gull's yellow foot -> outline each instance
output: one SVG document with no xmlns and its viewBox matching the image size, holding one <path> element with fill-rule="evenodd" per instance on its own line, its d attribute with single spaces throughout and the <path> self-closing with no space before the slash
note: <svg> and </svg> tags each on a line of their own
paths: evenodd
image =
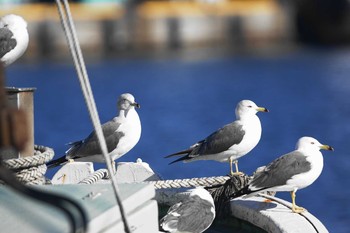
<svg viewBox="0 0 350 233">
<path fill-rule="evenodd" d="M 237 160 L 233 161 L 230 157 L 229 161 L 230 165 L 230 175 L 233 176 L 241 176 L 245 174 L 243 172 L 239 172 L 238 167 L 238 162 Z M 233 162 L 235 165 L 236 172 L 233 172 L 232 165 Z"/>
<path fill-rule="evenodd" d="M 292 207 L 292 211 L 295 213 L 301 213 L 305 211 L 306 211 L 306 209 L 295 205 Z"/>
<path fill-rule="evenodd" d="M 68 159 L 69 164 L 70 163 L 74 162 L 74 159 Z"/>
<path fill-rule="evenodd" d="M 235 172 L 231 171 L 230 174 L 232 176 L 241 176 L 245 174 L 242 172 L 238 172 L 240 171 Z"/>
<path fill-rule="evenodd" d="M 295 213 L 301 213 L 307 210 L 303 208 L 296 205 L 295 202 L 296 194 L 296 190 L 295 190 L 291 192 L 292 204 L 292 211 Z"/>
</svg>

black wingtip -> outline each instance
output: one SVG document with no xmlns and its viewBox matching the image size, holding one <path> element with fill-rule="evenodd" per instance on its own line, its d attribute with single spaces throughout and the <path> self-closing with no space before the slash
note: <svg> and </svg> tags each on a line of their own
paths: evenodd
<svg viewBox="0 0 350 233">
<path fill-rule="evenodd" d="M 234 193 L 230 195 L 230 199 L 232 199 L 240 197 L 247 194 L 251 193 L 251 191 L 249 189 L 249 185 L 246 186 Z"/>
<path fill-rule="evenodd" d="M 50 162 L 46 163 L 47 168 L 50 169 L 61 165 L 67 162 L 69 160 L 67 160 L 65 155 L 57 159 L 49 161 Z"/>
<path fill-rule="evenodd" d="M 165 158 L 169 158 L 177 155 L 177 153 L 173 154 L 172 154 L 165 156 L 163 157 Z"/>
<path fill-rule="evenodd" d="M 265 188 L 261 188 L 257 190 L 254 190 L 254 191 L 249 188 L 249 185 L 248 185 L 244 187 L 240 190 L 230 195 L 230 199 L 232 199 L 240 197 L 244 195 L 248 195 L 254 193 L 258 193 L 263 191 L 267 189 Z"/>
<path fill-rule="evenodd" d="M 188 155 L 184 156 L 180 158 L 169 163 L 169 165 L 173 164 L 174 163 L 186 160 L 188 157 Z"/>
<path fill-rule="evenodd" d="M 185 149 L 187 150 L 180 151 L 166 156 L 163 158 L 169 158 L 170 157 L 182 155 L 191 153 L 192 151 L 192 149 Z"/>
</svg>

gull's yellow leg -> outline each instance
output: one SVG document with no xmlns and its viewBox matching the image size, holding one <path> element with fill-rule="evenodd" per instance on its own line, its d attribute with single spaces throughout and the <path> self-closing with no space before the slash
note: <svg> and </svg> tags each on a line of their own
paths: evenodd
<svg viewBox="0 0 350 233">
<path fill-rule="evenodd" d="M 238 167 L 238 160 L 235 160 L 234 162 L 237 175 L 238 174 L 240 174 Z"/>
<path fill-rule="evenodd" d="M 296 194 L 296 190 L 295 190 L 291 192 L 292 204 L 292 211 L 295 213 L 301 213 L 305 211 L 305 209 L 296 205 L 295 202 Z"/>
<path fill-rule="evenodd" d="M 232 161 L 234 160 L 230 157 L 229 161 L 230 165 L 230 172 L 231 176 L 236 175 L 241 175 L 244 173 L 240 172 L 239 173 L 238 166 L 238 160 L 236 160 Z M 233 172 L 232 167 L 232 163 L 236 164 L 235 165 L 236 172 Z"/>
<path fill-rule="evenodd" d="M 230 173 L 232 177 L 234 174 L 232 168 L 232 161 L 233 163 L 231 156 L 229 159 L 230 169 Z"/>
</svg>

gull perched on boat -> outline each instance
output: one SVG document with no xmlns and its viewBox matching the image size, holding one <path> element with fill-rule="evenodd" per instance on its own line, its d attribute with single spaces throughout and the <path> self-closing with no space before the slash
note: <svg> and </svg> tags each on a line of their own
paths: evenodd
<svg viewBox="0 0 350 233">
<path fill-rule="evenodd" d="M 119 158 L 131 150 L 139 141 L 141 134 L 141 123 L 138 114 L 135 109 L 141 107 L 135 100 L 134 96 L 126 92 L 119 97 L 117 104 L 119 111 L 119 115 L 111 120 L 103 124 L 102 127 L 103 133 L 106 141 L 108 152 L 112 160 L 113 161 Z M 94 162 L 103 163 L 105 162 L 104 157 L 102 154 L 96 133 L 93 131 L 86 139 L 76 142 L 70 143 L 71 147 L 66 153 L 66 155 L 47 163 L 47 167 L 54 167 L 71 160 L 86 162 Z"/>
<path fill-rule="evenodd" d="M 188 149 L 166 156 L 166 158 L 181 155 L 186 155 L 170 163 L 171 164 L 179 161 L 188 162 L 200 160 L 215 160 L 221 162 L 229 162 L 230 166 L 230 175 L 241 174 L 238 169 L 238 159 L 251 151 L 258 143 L 261 137 L 262 130 L 260 121 L 256 114 L 258 112 L 269 112 L 266 108 L 257 106 L 253 101 L 247 100 L 242 100 L 237 105 L 235 111 L 236 117 L 235 121 L 224 126 L 213 133 L 203 140 L 200 141 L 193 145 Z M 236 172 L 234 173 L 232 169 L 232 163 L 235 163 Z"/>
<path fill-rule="evenodd" d="M 27 27 L 27 22 L 20 16 L 12 14 L 3 16 L 0 20 L 0 59 L 1 63 L 5 66 L 9 65 L 19 58 L 26 50 L 28 46 L 29 38 Z"/>
<path fill-rule="evenodd" d="M 296 193 L 297 190 L 304 188 L 310 185 L 318 178 L 322 171 L 323 167 L 323 156 L 319 149 L 330 150 L 334 150 L 331 146 L 322 144 L 317 140 L 311 137 L 303 137 L 298 140 L 295 150 L 278 158 L 265 167 L 263 170 L 256 173 L 250 183 L 242 189 L 230 196 L 234 198 L 244 195 L 247 197 L 254 195 L 260 192 L 269 191 L 288 191 L 291 193 L 292 203 L 292 211 L 296 213 L 302 213 L 305 209 L 296 205 L 295 203 Z"/>
<path fill-rule="evenodd" d="M 205 231 L 212 223 L 215 217 L 215 208 L 213 199 L 209 192 L 199 186 L 198 188 L 193 189 L 189 190 L 189 196 L 182 201 L 170 207 L 167 214 L 160 220 L 160 225 L 163 230 L 167 232 L 175 232 L 179 233 L 183 232 L 190 233 L 200 233 Z"/>
</svg>

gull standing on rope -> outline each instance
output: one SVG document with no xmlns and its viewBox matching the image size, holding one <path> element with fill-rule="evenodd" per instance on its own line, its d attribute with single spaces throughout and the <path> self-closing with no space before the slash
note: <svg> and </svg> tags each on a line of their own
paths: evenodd
<svg viewBox="0 0 350 233">
<path fill-rule="evenodd" d="M 0 19 L 0 59 L 1 63 L 5 66 L 9 65 L 19 58 L 26 50 L 28 46 L 29 38 L 27 27 L 27 22 L 20 16 L 12 14 L 4 16 Z"/>
<path fill-rule="evenodd" d="M 102 128 L 106 143 L 109 155 L 113 161 L 119 158 L 131 150 L 139 141 L 141 134 L 141 125 L 140 120 L 135 108 L 140 108 L 140 105 L 135 100 L 134 96 L 128 93 L 125 93 L 120 96 L 117 103 L 119 111 L 119 115 L 111 120 L 103 124 Z M 65 153 L 67 154 L 46 164 L 49 168 L 57 166 L 70 160 L 73 160 L 85 162 L 94 162 L 103 163 L 105 162 L 95 131 L 93 131 L 86 139 L 71 143 L 72 147 Z"/>
<path fill-rule="evenodd" d="M 262 170 L 255 174 L 253 178 L 247 186 L 230 196 L 234 198 L 244 195 L 247 197 L 254 195 L 260 192 L 269 191 L 288 191 L 291 193 L 292 203 L 292 211 L 296 213 L 300 213 L 304 211 L 304 208 L 298 207 L 295 203 L 296 191 L 310 185 L 318 178 L 322 171 L 323 167 L 323 156 L 319 149 L 330 150 L 334 150 L 331 146 L 322 144 L 312 137 L 303 137 L 298 140 L 295 150 L 280 157 L 273 161 Z"/>
<path fill-rule="evenodd" d="M 247 100 L 242 100 L 237 105 L 235 111 L 236 117 L 236 121 L 226 125 L 216 131 L 203 140 L 200 141 L 193 145 L 188 149 L 166 156 L 166 158 L 174 156 L 186 154 L 186 155 L 170 163 L 171 164 L 180 161 L 189 162 L 199 160 L 215 160 L 221 162 L 229 162 L 230 166 L 230 175 L 241 174 L 238 169 L 238 159 L 251 151 L 258 143 L 261 137 L 261 124 L 259 119 L 256 115 L 257 112 L 269 112 L 266 108 L 257 106 L 253 101 Z M 236 172 L 234 173 L 232 169 L 232 163 L 235 163 Z"/>
<path fill-rule="evenodd" d="M 205 231 L 212 223 L 215 217 L 215 209 L 214 202 L 212 197 L 208 191 L 200 187 L 193 189 L 189 190 L 189 196 L 182 201 L 170 207 L 167 214 L 160 220 L 160 225 L 163 230 L 167 232 L 175 232 L 179 233 L 183 232 L 192 233 L 200 233 Z"/>
</svg>

